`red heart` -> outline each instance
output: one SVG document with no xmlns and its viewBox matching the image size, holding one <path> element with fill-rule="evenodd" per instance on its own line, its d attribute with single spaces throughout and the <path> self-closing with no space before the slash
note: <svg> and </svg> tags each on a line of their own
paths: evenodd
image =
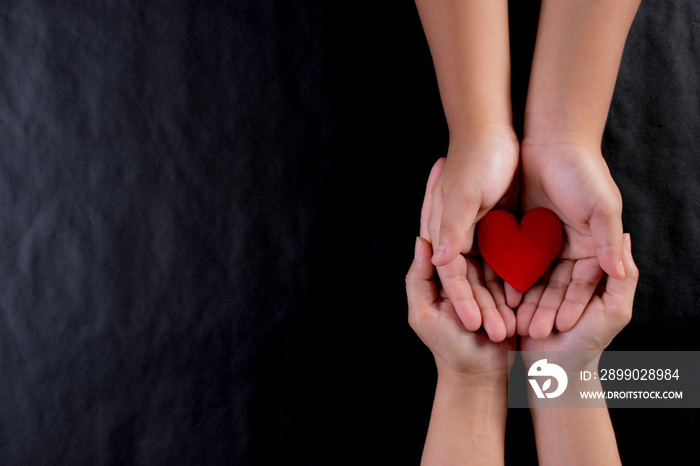
<svg viewBox="0 0 700 466">
<path fill-rule="evenodd" d="M 486 263 L 502 278 L 520 292 L 525 292 L 540 278 L 558 254 L 562 243 L 562 223 L 555 213 L 545 208 L 537 208 L 527 212 L 519 225 L 515 216 L 507 211 L 497 210 L 487 213 L 479 222 L 477 228 L 477 241 L 479 250 Z"/>
</svg>

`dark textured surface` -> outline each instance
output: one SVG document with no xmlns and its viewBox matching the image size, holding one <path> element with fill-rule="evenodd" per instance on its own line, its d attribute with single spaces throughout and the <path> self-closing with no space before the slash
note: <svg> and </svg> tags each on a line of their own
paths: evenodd
<svg viewBox="0 0 700 466">
<path fill-rule="evenodd" d="M 403 279 L 410 262 L 428 168 L 446 149 L 446 131 L 427 46 L 412 2 L 326 3 L 309 0 L 297 2 L 68 2 L 4 1 L 0 6 L 0 453 L 2 464 L 343 464 L 417 464 L 427 426 L 435 376 L 431 356 L 407 326 Z M 649 1 L 643 3 L 629 38 L 604 141 L 604 153 L 624 198 L 624 219 L 642 275 L 633 320 L 613 344 L 615 349 L 698 350 L 700 280 L 700 86 L 700 8 L 696 1 Z M 695 410 L 620 410 L 611 412 L 626 464 L 675 463 L 694 453 L 700 429 Z M 534 2 L 512 2 L 515 108 L 523 103 Z M 510 412 L 507 459 L 518 464 L 535 461 L 528 412 Z"/>
</svg>

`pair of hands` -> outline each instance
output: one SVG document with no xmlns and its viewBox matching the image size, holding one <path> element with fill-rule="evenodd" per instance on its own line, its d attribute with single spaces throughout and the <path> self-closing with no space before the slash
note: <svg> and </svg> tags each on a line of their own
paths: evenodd
<svg viewBox="0 0 700 466">
<path fill-rule="evenodd" d="M 440 377 L 485 385 L 494 384 L 507 380 L 511 362 L 507 353 L 516 349 L 516 336 L 495 343 L 482 331 L 470 331 L 464 327 L 454 304 L 435 278 L 435 269 L 431 261 L 432 247 L 426 239 L 417 237 L 415 249 L 415 257 L 406 278 L 406 283 L 409 311 L 409 324 L 434 355 Z M 631 319 L 634 295 L 638 278 L 638 271 L 631 254 L 631 242 L 629 234 L 624 234 L 622 260 L 625 276 L 622 280 L 609 276 L 605 286 L 598 286 L 577 324 L 570 331 L 553 333 L 543 339 L 538 340 L 530 336 L 521 336 L 520 351 L 579 351 L 602 352 L 619 332 Z M 467 278 L 478 301 L 489 293 L 497 303 L 504 303 L 505 291 L 493 270 L 472 257 L 466 257 L 467 266 Z"/>
<path fill-rule="evenodd" d="M 433 251 L 429 242 L 420 236 L 416 241 L 415 258 L 406 278 L 410 325 L 434 355 L 438 373 L 438 379 L 429 428 L 421 464 L 462 464 L 466 461 L 481 464 L 502 464 L 505 447 L 505 428 L 507 413 L 507 384 L 513 359 L 508 352 L 515 350 L 518 338 L 511 337 L 499 342 L 492 341 L 484 331 L 469 331 L 464 327 L 453 303 L 435 278 L 435 268 L 431 261 Z M 578 357 L 568 362 L 580 367 L 595 371 L 601 352 L 630 320 L 638 273 L 631 254 L 630 236 L 625 234 L 623 258 L 624 279 L 608 277 L 606 284 L 598 287 L 575 326 L 570 331 L 553 333 L 540 341 L 526 335 L 520 338 L 520 351 L 577 351 Z M 620 464 L 614 433 L 607 410 L 586 410 L 570 409 L 532 409 L 539 464 Z M 476 299 L 489 292 L 497 302 L 505 301 L 505 290 L 493 271 L 473 257 L 467 257 L 467 280 L 472 285 Z M 527 361 L 523 352 L 524 362 L 528 365 L 535 361 Z"/>
<path fill-rule="evenodd" d="M 621 197 L 599 149 L 552 138 L 556 142 L 538 143 L 532 138 L 519 145 L 512 131 L 501 131 L 469 139 L 468 143 L 451 146 L 447 158 L 438 160 L 429 177 L 421 217 L 421 236 L 436 246 L 431 261 L 437 268 L 442 287 L 462 324 L 467 330 L 475 331 L 482 327 L 491 340 L 498 342 L 517 334 L 540 340 L 548 337 L 554 328 L 562 332 L 571 330 L 584 313 L 605 273 L 618 281 L 625 277 L 621 215 Z M 560 256 L 548 273 L 532 288 L 523 295 L 506 283 L 502 285 L 486 264 L 481 264 L 473 244 L 475 225 L 486 213 L 496 207 L 514 211 L 519 205 L 524 212 L 537 207 L 545 207 L 555 212 L 563 221 L 564 243 Z M 518 307 L 517 320 L 513 311 Z"/>
</svg>

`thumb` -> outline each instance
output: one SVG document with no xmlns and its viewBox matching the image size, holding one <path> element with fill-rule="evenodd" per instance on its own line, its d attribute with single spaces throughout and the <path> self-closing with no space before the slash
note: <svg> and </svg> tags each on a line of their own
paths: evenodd
<svg viewBox="0 0 700 466">
<path fill-rule="evenodd" d="M 633 259 L 631 252 L 631 240 L 629 234 L 625 234 L 623 240 L 624 244 L 623 263 L 625 270 L 625 275 L 623 279 L 617 279 L 613 277 L 609 277 L 602 297 L 605 309 L 617 313 L 627 321 L 631 316 L 635 291 L 639 276 L 639 271 Z"/>
<path fill-rule="evenodd" d="M 472 250 L 474 231 L 474 221 L 479 211 L 479 200 L 464 189 L 455 195 L 445 196 L 439 230 L 439 242 L 433 256 L 433 264 L 440 266 L 446 265 L 456 258 L 463 251 L 468 251 Z"/>
<path fill-rule="evenodd" d="M 617 279 L 622 279 L 625 275 L 625 268 L 623 264 L 623 229 L 620 209 L 609 207 L 594 211 L 590 221 L 591 232 L 600 266 L 608 275 Z"/>
<path fill-rule="evenodd" d="M 425 193 L 421 211 L 420 228 L 420 236 L 430 241 L 432 241 L 430 234 L 429 224 L 432 214 L 433 194 L 438 179 L 445 164 L 446 158 L 442 157 L 436 161 L 432 168 L 428 179 Z"/>
<path fill-rule="evenodd" d="M 430 260 L 432 253 L 430 243 L 423 238 L 417 236 L 416 240 L 414 260 L 410 268 L 406 277 L 406 288 L 409 308 L 422 305 L 434 303 L 438 296 L 437 285 L 433 279 L 435 272 L 434 267 Z"/>
</svg>

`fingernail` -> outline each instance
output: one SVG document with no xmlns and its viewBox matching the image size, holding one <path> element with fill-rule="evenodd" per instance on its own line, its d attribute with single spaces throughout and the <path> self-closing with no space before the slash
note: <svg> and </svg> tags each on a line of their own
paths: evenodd
<svg viewBox="0 0 700 466">
<path fill-rule="evenodd" d="M 627 255 L 631 255 L 631 237 L 628 233 L 625 237 L 624 242 L 624 251 Z M 622 264 L 622 263 L 623 262 L 619 263 Z"/>
<path fill-rule="evenodd" d="M 434 257 L 437 258 L 445 256 L 447 251 L 447 247 L 444 245 L 440 245 L 437 249 L 434 254 Z"/>
<path fill-rule="evenodd" d="M 421 251 L 422 245 L 420 240 L 419 237 L 416 237 L 416 240 L 414 252 L 414 260 L 418 259 L 419 256 Z"/>
</svg>

